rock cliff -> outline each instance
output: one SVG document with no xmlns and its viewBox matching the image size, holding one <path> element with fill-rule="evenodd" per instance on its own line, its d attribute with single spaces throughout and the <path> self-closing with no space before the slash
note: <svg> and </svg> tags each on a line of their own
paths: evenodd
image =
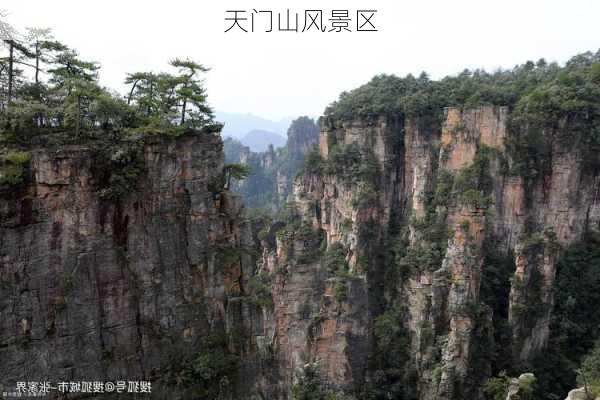
<svg viewBox="0 0 600 400">
<path fill-rule="evenodd" d="M 390 395 L 424 399 L 482 399 L 482 386 L 492 373 L 492 353 L 500 346 L 512 363 L 528 362 L 548 346 L 556 263 L 563 249 L 576 242 L 588 231 L 600 228 L 599 175 L 585 171 L 578 151 L 555 145 L 549 167 L 537 181 L 527 181 L 511 172 L 515 159 L 507 147 L 511 139 L 508 126 L 510 115 L 507 107 L 480 107 L 471 109 L 447 108 L 441 124 L 431 119 L 380 115 L 349 120 L 323 119 L 319 141 L 319 154 L 309 160 L 303 175 L 295 180 L 293 209 L 298 220 L 291 231 L 281 230 L 276 244 L 264 247 L 264 264 L 277 275 L 273 291 L 275 332 L 274 341 L 283 378 L 291 386 L 308 366 L 315 366 L 328 390 L 366 396 L 366 389 L 387 385 Z M 500 309 L 481 294 L 497 258 L 508 260 L 503 267 L 508 278 Z M 499 343 L 497 323 L 508 325 L 510 336 L 508 342 Z M 391 347 L 389 340 L 405 339 L 408 353 L 402 353 L 401 346 Z M 385 358 L 395 349 L 400 363 Z M 391 326 L 392 338 L 385 336 L 385 327 Z M 338 265 L 331 265 L 335 253 Z"/>
<path fill-rule="evenodd" d="M 256 308 L 244 300 L 244 286 L 253 271 L 253 260 L 245 251 L 251 244 L 250 228 L 243 217 L 241 197 L 222 190 L 223 153 L 220 136 L 212 134 L 199 134 L 173 139 L 149 137 L 140 141 L 124 141 L 117 143 L 91 142 L 80 145 L 36 146 L 29 149 L 30 161 L 24 184 L 3 191 L 1 200 L 0 325 L 0 385 L 4 391 L 13 391 L 17 381 L 93 381 L 146 380 L 153 382 L 155 398 L 201 395 L 206 386 L 213 385 L 224 393 L 236 389 L 220 386 L 212 380 L 235 375 L 237 370 L 219 371 L 217 365 L 210 366 L 213 375 L 197 377 L 190 368 L 200 354 L 208 357 L 241 355 L 241 332 L 245 332 L 243 321 Z M 120 182 L 127 182 L 122 191 L 116 191 Z"/>
<path fill-rule="evenodd" d="M 293 182 L 293 200 L 286 205 L 282 222 L 247 221 L 241 197 L 224 190 L 222 141 L 218 136 L 207 134 L 162 137 L 60 146 L 40 145 L 27 149 L 29 161 L 22 180 L 1 192 L 0 329 L 1 383 L 6 391 L 22 380 L 150 380 L 157 399 L 168 393 L 173 398 L 290 399 L 309 388 L 319 399 L 331 394 L 338 398 L 481 399 L 485 382 L 497 369 L 498 353 L 509 363 L 528 363 L 549 345 L 557 263 L 566 248 L 600 227 L 600 177 L 584 167 L 578 152 L 556 144 L 547 167 L 535 181 L 513 173 L 516 155 L 511 147 L 510 111 L 504 107 L 480 107 L 468 109 L 446 108 L 442 120 L 389 113 L 350 119 L 322 118 L 317 152 L 308 153 L 302 172 Z M 274 152 L 261 160 L 273 164 Z"/>
</svg>

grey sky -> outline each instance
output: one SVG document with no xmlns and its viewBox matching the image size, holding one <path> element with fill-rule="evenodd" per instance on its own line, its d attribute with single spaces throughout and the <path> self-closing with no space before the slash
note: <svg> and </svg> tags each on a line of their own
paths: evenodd
<svg viewBox="0 0 600 400">
<path fill-rule="evenodd" d="M 102 63 L 101 82 L 121 91 L 125 72 L 144 70 L 164 70 L 169 59 L 179 56 L 189 56 L 211 67 L 206 79 L 210 102 L 217 110 L 255 114 L 273 119 L 303 114 L 318 115 L 341 91 L 351 89 L 367 81 L 376 73 L 417 74 L 424 69 L 434 78 L 457 73 L 466 67 L 493 70 L 499 67 L 509 68 L 530 59 L 544 57 L 550 61 L 563 62 L 576 53 L 600 48 L 600 0 L 493 0 L 437 0 L 385 1 L 381 0 L 307 1 L 287 0 L 223 1 L 218 2 L 173 0 L 165 1 L 104 0 L 100 2 L 63 0 L 3 0 L 0 7 L 10 11 L 8 21 L 19 28 L 29 26 L 53 28 L 56 37 L 79 50 L 83 57 Z M 227 33 L 226 9 L 284 11 L 288 8 L 303 15 L 305 9 L 322 9 L 328 18 L 332 9 L 378 9 L 373 20 L 380 32 L 325 33 L 311 32 Z"/>
</svg>

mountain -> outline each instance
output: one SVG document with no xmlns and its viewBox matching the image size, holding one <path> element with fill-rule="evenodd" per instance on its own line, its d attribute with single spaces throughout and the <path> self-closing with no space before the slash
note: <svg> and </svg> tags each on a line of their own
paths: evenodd
<svg viewBox="0 0 600 400">
<path fill-rule="evenodd" d="M 270 144 L 275 148 L 283 147 L 286 143 L 286 139 L 281 135 L 270 131 L 258 129 L 253 129 L 243 136 L 240 140 L 245 146 L 249 147 L 252 151 L 257 152 L 263 152 L 267 150 Z"/>
<path fill-rule="evenodd" d="M 232 137 L 237 139 L 241 139 L 248 133 L 253 130 L 262 130 L 272 132 L 284 137 L 289 126 L 293 118 L 284 118 L 278 121 L 271 120 L 251 114 L 235 113 L 216 111 L 215 114 L 215 119 L 220 122 L 225 123 L 221 133 L 223 137 Z"/>
<path fill-rule="evenodd" d="M 240 163 L 249 167 L 250 173 L 246 179 L 240 181 L 235 179 L 230 188 L 243 196 L 245 205 L 250 208 L 258 208 L 266 210 L 279 211 L 284 205 L 292 191 L 293 181 L 303 164 L 304 158 L 314 147 L 317 141 L 319 129 L 315 121 L 305 115 L 292 121 L 289 128 L 285 145 L 276 149 L 270 148 L 260 152 L 252 151 L 250 147 L 231 137 L 224 139 L 225 163 Z"/>
<path fill-rule="evenodd" d="M 562 66 L 541 60 L 491 74 L 474 70 L 433 82 L 427 77 L 380 75 L 357 89 L 342 93 L 317 122 L 301 117 L 290 126 L 287 146 L 257 154 L 232 139 L 228 147 L 213 123 L 198 130 L 161 125 L 101 127 L 94 113 L 75 114 L 84 124 L 72 126 L 72 101 L 58 104 L 69 115 L 60 127 L 40 125 L 30 111 L 40 112 L 38 99 L 0 100 L 0 174 L 0 389 L 21 392 L 23 382 L 81 382 L 69 398 L 112 399 L 120 395 L 88 393 L 91 380 L 110 393 L 121 380 L 148 399 L 309 400 L 430 400 L 563 399 L 578 383 L 597 396 L 600 382 L 600 54 L 580 54 Z M 274 203 L 267 213 L 245 205 Z M 120 114 L 109 113 L 108 119 L 117 122 Z"/>
</svg>

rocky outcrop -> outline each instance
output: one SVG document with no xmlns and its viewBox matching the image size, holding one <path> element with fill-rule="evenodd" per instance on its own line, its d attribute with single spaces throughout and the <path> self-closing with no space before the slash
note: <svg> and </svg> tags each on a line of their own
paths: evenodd
<svg viewBox="0 0 600 400">
<path fill-rule="evenodd" d="M 548 346 L 556 264 L 564 248 L 600 226 L 600 177 L 584 169 L 576 150 L 555 147 L 548 167 L 534 181 L 515 173 L 508 108 L 482 107 L 473 109 L 446 108 L 441 124 L 436 118 L 376 115 L 346 121 L 322 118 L 317 150 L 295 180 L 289 170 L 278 170 L 271 183 L 287 199 L 293 183 L 293 194 L 283 211 L 285 221 L 247 223 L 240 197 L 223 189 L 221 138 L 211 135 L 188 135 L 175 139 L 150 137 L 141 141 L 30 148 L 31 163 L 25 184 L 1 192 L 0 325 L 1 384 L 7 389 L 28 377 L 51 380 L 117 380 L 122 378 L 153 381 L 158 398 L 166 393 L 177 399 L 208 394 L 196 391 L 212 377 L 213 398 L 249 399 L 253 398 L 288 399 L 308 369 L 317 373 L 318 382 L 309 387 L 356 398 L 483 399 L 482 385 L 492 372 L 491 353 L 496 345 L 494 327 L 501 318 L 510 331 L 501 351 L 515 363 L 529 361 Z M 488 304 L 481 291 L 488 269 L 494 267 L 491 254 L 510 259 L 502 305 Z M 239 161 L 272 170 L 278 165 L 280 152 L 271 151 L 258 157 L 242 148 Z M 214 357 L 215 334 L 223 345 L 218 358 L 229 370 L 198 373 L 197 356 Z M 305 155 L 311 145 L 290 134 L 290 147 Z"/>
<path fill-rule="evenodd" d="M 564 400 L 585 400 L 594 399 L 593 395 L 587 393 L 585 388 L 579 388 L 570 391 L 566 399 Z M 595 398 L 598 399 L 598 397 Z"/>
<path fill-rule="evenodd" d="M 177 374 L 183 374 L 185 361 L 203 352 L 202 338 L 215 333 L 224 335 L 232 353 L 241 354 L 231 337 L 260 323 L 251 304 L 239 304 L 244 297 L 245 284 L 253 271 L 251 259 L 240 250 L 251 245 L 250 232 L 243 217 L 243 205 L 239 196 L 218 189 L 223 163 L 221 138 L 211 134 L 198 134 L 175 139 L 149 138 L 141 141 L 110 144 L 91 142 L 84 145 L 68 145 L 55 148 L 41 147 L 31 149 L 31 177 L 17 192 L 3 193 L 1 201 L 0 322 L 0 387 L 13 392 L 17 381 L 94 381 L 151 380 L 156 398 L 176 398 L 186 393 Z M 106 196 L 120 178 L 115 162 L 122 153 L 139 152 L 141 165 L 138 178 L 122 195 Z M 103 151 L 108 158 L 99 157 Z"/>
<path fill-rule="evenodd" d="M 366 248 L 365 243 L 376 243 L 399 200 L 395 191 L 397 180 L 402 178 L 394 167 L 398 156 L 395 140 L 401 129 L 397 118 L 382 118 L 371 121 L 356 121 L 345 124 L 338 124 L 333 121 L 325 121 L 320 140 L 320 152 L 327 163 L 331 145 L 343 149 L 357 144 L 364 156 L 364 167 L 371 162 L 372 174 L 380 176 L 381 193 L 377 198 L 367 196 L 366 192 L 374 182 L 358 179 L 354 176 L 305 174 L 294 183 L 294 198 L 300 219 L 314 230 L 322 233 L 321 249 L 341 248 L 347 272 L 327 270 L 323 258 L 326 254 L 317 255 L 317 260 L 303 268 L 304 273 L 298 279 L 294 268 L 285 282 L 300 279 L 305 285 L 310 282 L 305 275 L 322 276 L 317 285 L 310 285 L 305 289 L 317 297 L 313 311 L 306 314 L 306 319 L 312 320 L 302 341 L 309 350 L 297 365 L 301 366 L 308 362 L 317 362 L 328 381 L 336 388 L 343 390 L 358 389 L 365 378 L 369 352 L 372 347 L 371 332 L 375 305 L 370 294 L 369 280 L 370 256 L 375 253 L 375 248 Z M 372 224 L 372 230 L 365 231 L 367 224 Z M 281 298 L 282 303 L 287 303 L 287 298 Z"/>
<path fill-rule="evenodd" d="M 441 126 L 434 119 L 375 116 L 347 121 L 323 119 L 319 138 L 320 166 L 314 166 L 294 182 L 294 204 L 301 220 L 323 236 L 320 255 L 309 263 L 301 262 L 295 254 L 281 251 L 282 242 L 265 253 L 265 263 L 288 266 L 274 293 L 275 304 L 281 307 L 275 318 L 278 346 L 289 381 L 301 366 L 318 361 L 323 378 L 334 387 L 348 391 L 374 379 L 370 371 L 361 369 L 379 348 L 373 335 L 374 321 L 387 310 L 403 306 L 402 328 L 408 332 L 410 353 L 406 376 L 415 376 L 420 399 L 443 399 L 482 398 L 482 385 L 492 372 L 489 357 L 494 341 L 493 321 L 499 317 L 481 297 L 480 289 L 490 251 L 514 259 L 508 310 L 504 310 L 512 333 L 510 349 L 515 362 L 531 359 L 547 345 L 553 301 L 552 290 L 557 261 L 562 248 L 581 239 L 586 230 L 598 229 L 600 220 L 599 177 L 585 172 L 576 151 L 556 148 L 549 168 L 538 181 L 526 181 L 512 172 L 513 155 L 506 145 L 511 139 L 508 127 L 509 111 L 503 107 L 481 107 L 473 109 L 446 108 Z M 342 248 L 351 279 L 324 270 L 330 248 Z M 337 313 L 331 313 L 329 297 L 332 282 L 344 282 L 350 290 L 345 301 L 336 303 Z M 394 257 L 387 256 L 395 242 Z M 288 258 L 282 263 L 282 253 Z"/>
<path fill-rule="evenodd" d="M 530 397 L 533 392 L 536 379 L 533 373 L 523 373 L 518 378 L 514 378 L 510 380 L 507 392 L 506 400 L 521 400 L 519 399 Z"/>
</svg>

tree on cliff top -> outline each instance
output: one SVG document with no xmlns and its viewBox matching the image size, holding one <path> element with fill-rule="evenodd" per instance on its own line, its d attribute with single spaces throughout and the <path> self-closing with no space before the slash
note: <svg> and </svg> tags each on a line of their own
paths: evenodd
<svg viewBox="0 0 600 400">
<path fill-rule="evenodd" d="M 11 25 L 4 21 L 0 20 L 0 38 L 1 42 L 8 52 L 8 55 L 5 60 L 5 65 L 7 72 L 7 82 L 6 107 L 12 103 L 14 97 L 15 81 L 15 76 L 19 73 L 16 69 L 16 64 L 23 65 L 27 65 L 26 60 L 33 57 L 27 46 L 23 44 L 21 40 L 19 40 L 19 34 Z M 7 15 L 5 11 L 0 11 L 0 18 L 3 18 Z"/>
<path fill-rule="evenodd" d="M 163 73 L 156 74 L 151 72 L 138 72 L 129 74 L 124 82 L 131 86 L 127 99 L 127 105 L 133 108 L 141 121 L 141 125 L 154 129 L 173 130 L 179 131 L 201 129 L 207 126 L 214 125 L 212 109 L 208 105 L 206 93 L 203 83 L 198 77 L 201 72 L 208 72 L 207 68 L 198 63 L 188 59 L 175 59 L 170 62 L 171 66 L 177 68 L 177 74 Z"/>
<path fill-rule="evenodd" d="M 493 73 L 489 73 L 483 70 L 466 70 L 455 76 L 448 76 L 439 80 L 431 80 L 424 72 L 417 78 L 410 74 L 405 77 L 384 74 L 375 76 L 367 83 L 349 92 L 343 92 L 338 99 L 327 107 L 325 114 L 337 118 L 345 119 L 383 113 L 401 113 L 409 115 L 443 112 L 443 108 L 451 106 L 468 107 L 483 105 L 492 105 L 516 107 L 519 102 L 538 90 L 549 90 L 551 85 L 557 85 L 558 89 L 572 87 L 586 88 L 577 100 L 569 101 L 566 97 L 556 99 L 564 109 L 571 107 L 576 110 L 582 105 L 578 101 L 583 101 L 595 91 L 585 85 L 598 85 L 600 51 L 595 54 L 589 52 L 575 56 L 562 67 L 555 63 L 547 63 L 543 58 L 536 63 L 529 61 L 510 70 L 499 70 Z"/>
<path fill-rule="evenodd" d="M 99 64 L 81 59 L 76 51 L 53 39 L 50 29 L 28 28 L 27 35 L 22 35 L 5 20 L 6 13 L 0 11 L 0 44 L 4 49 L 5 57 L 0 57 L 0 135 L 3 140 L 27 142 L 33 135 L 55 133 L 61 134 L 66 138 L 73 132 L 75 137 L 83 133 L 108 132 L 115 134 L 160 134 L 177 135 L 187 132 L 199 132 L 214 133 L 220 131 L 221 125 L 213 121 L 213 114 L 208 104 L 205 88 L 199 75 L 209 69 L 191 59 L 175 59 L 169 65 L 176 69 L 175 73 L 136 72 L 127 76 L 126 83 L 131 86 L 128 95 L 123 97 L 100 86 L 98 79 Z"/>
<path fill-rule="evenodd" d="M 197 77 L 198 73 L 207 72 L 209 69 L 189 59 L 175 59 L 170 62 L 170 65 L 178 69 L 179 73 L 175 81 L 176 85 L 175 90 L 181 113 L 180 125 L 192 127 L 202 126 L 204 123 L 213 118 L 213 114 L 211 109 L 207 103 L 206 91 L 201 82 Z"/>
</svg>

